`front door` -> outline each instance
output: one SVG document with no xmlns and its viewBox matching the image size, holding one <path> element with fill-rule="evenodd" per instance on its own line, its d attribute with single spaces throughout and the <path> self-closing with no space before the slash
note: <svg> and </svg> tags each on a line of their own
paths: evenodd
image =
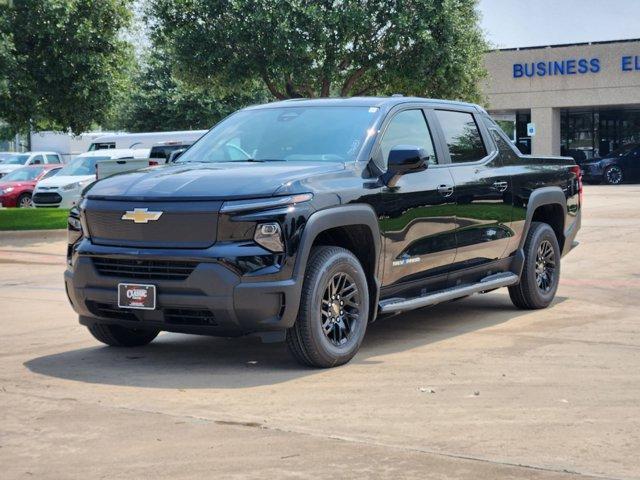
<svg viewBox="0 0 640 480">
<path fill-rule="evenodd" d="M 398 178 L 394 185 L 383 188 L 384 211 L 380 224 L 385 250 L 384 261 L 383 284 L 393 291 L 420 289 L 422 281 L 428 276 L 445 273 L 455 257 L 455 231 L 457 226 L 455 218 L 455 201 L 452 177 L 447 164 L 443 161 L 443 152 L 439 146 L 434 146 L 434 141 L 423 110 L 416 108 L 399 111 L 390 120 L 382 137 L 378 154 L 386 161 L 390 150 L 397 145 L 411 145 L 423 148 L 429 156 L 427 169 L 419 172 L 409 173 Z"/>
<path fill-rule="evenodd" d="M 436 109 L 435 113 L 443 138 L 448 150 L 455 187 L 457 228 L 456 235 L 456 243 L 457 249 L 454 268 L 462 268 L 479 266 L 508 256 L 507 248 L 513 233 L 510 228 L 512 212 L 511 191 L 511 178 L 508 165 L 504 165 L 501 157 L 484 127 L 471 111 L 444 110 Z M 483 139 L 482 131 L 486 132 Z"/>
</svg>

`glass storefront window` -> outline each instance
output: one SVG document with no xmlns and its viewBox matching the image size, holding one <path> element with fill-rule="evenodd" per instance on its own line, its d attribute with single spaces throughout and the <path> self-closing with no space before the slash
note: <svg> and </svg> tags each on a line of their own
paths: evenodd
<svg viewBox="0 0 640 480">
<path fill-rule="evenodd" d="M 572 157 L 577 160 L 583 160 L 607 155 L 612 151 L 629 144 L 640 143 L 640 109 L 593 109 L 589 110 L 562 110 L 561 115 L 561 154 Z"/>
</svg>

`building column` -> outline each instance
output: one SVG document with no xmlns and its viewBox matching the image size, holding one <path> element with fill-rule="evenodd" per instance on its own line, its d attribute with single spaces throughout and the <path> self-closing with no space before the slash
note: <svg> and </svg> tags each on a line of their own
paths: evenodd
<svg viewBox="0 0 640 480">
<path fill-rule="evenodd" d="M 560 109 L 556 108 L 531 108 L 531 122 L 535 124 L 536 128 L 536 135 L 532 137 L 532 155 L 560 155 L 561 138 L 560 131 Z"/>
</svg>

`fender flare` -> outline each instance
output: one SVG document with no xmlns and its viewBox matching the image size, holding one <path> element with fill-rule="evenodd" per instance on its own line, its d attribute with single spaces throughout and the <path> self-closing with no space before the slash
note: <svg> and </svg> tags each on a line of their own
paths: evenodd
<svg viewBox="0 0 640 480">
<path fill-rule="evenodd" d="M 299 245 L 294 268 L 294 277 L 298 277 L 304 273 L 312 245 L 318 235 L 324 231 L 332 228 L 359 225 L 363 225 L 369 228 L 373 237 L 374 257 L 374 277 L 377 277 L 381 247 L 381 237 L 377 215 L 371 206 L 367 204 L 348 204 L 320 210 L 310 215 L 304 227 Z"/>
<path fill-rule="evenodd" d="M 563 210 L 562 227 L 563 235 L 566 236 L 565 229 L 565 225 L 567 213 L 566 196 L 560 187 L 553 186 L 536 189 L 531 195 L 527 204 L 527 208 L 525 224 L 520 242 L 519 249 L 523 249 L 532 221 L 535 210 L 541 206 L 558 204 Z"/>
</svg>

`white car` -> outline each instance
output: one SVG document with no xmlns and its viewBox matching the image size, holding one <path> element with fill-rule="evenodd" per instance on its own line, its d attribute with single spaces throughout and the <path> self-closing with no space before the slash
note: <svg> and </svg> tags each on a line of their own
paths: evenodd
<svg viewBox="0 0 640 480">
<path fill-rule="evenodd" d="M 80 198 L 82 190 L 88 185 L 96 181 L 96 166 L 98 162 L 108 160 L 133 158 L 138 156 L 138 151 L 131 149 L 112 149 L 110 150 L 100 150 L 83 153 L 68 164 L 53 177 L 45 179 L 37 183 L 32 198 L 33 206 L 37 208 L 71 208 L 77 204 Z"/>
<path fill-rule="evenodd" d="M 60 155 L 56 152 L 44 151 L 32 151 L 34 152 L 16 153 L 7 153 L 3 152 L 0 161 L 0 178 L 13 171 L 24 166 L 44 164 L 59 164 L 63 163 Z"/>
</svg>

